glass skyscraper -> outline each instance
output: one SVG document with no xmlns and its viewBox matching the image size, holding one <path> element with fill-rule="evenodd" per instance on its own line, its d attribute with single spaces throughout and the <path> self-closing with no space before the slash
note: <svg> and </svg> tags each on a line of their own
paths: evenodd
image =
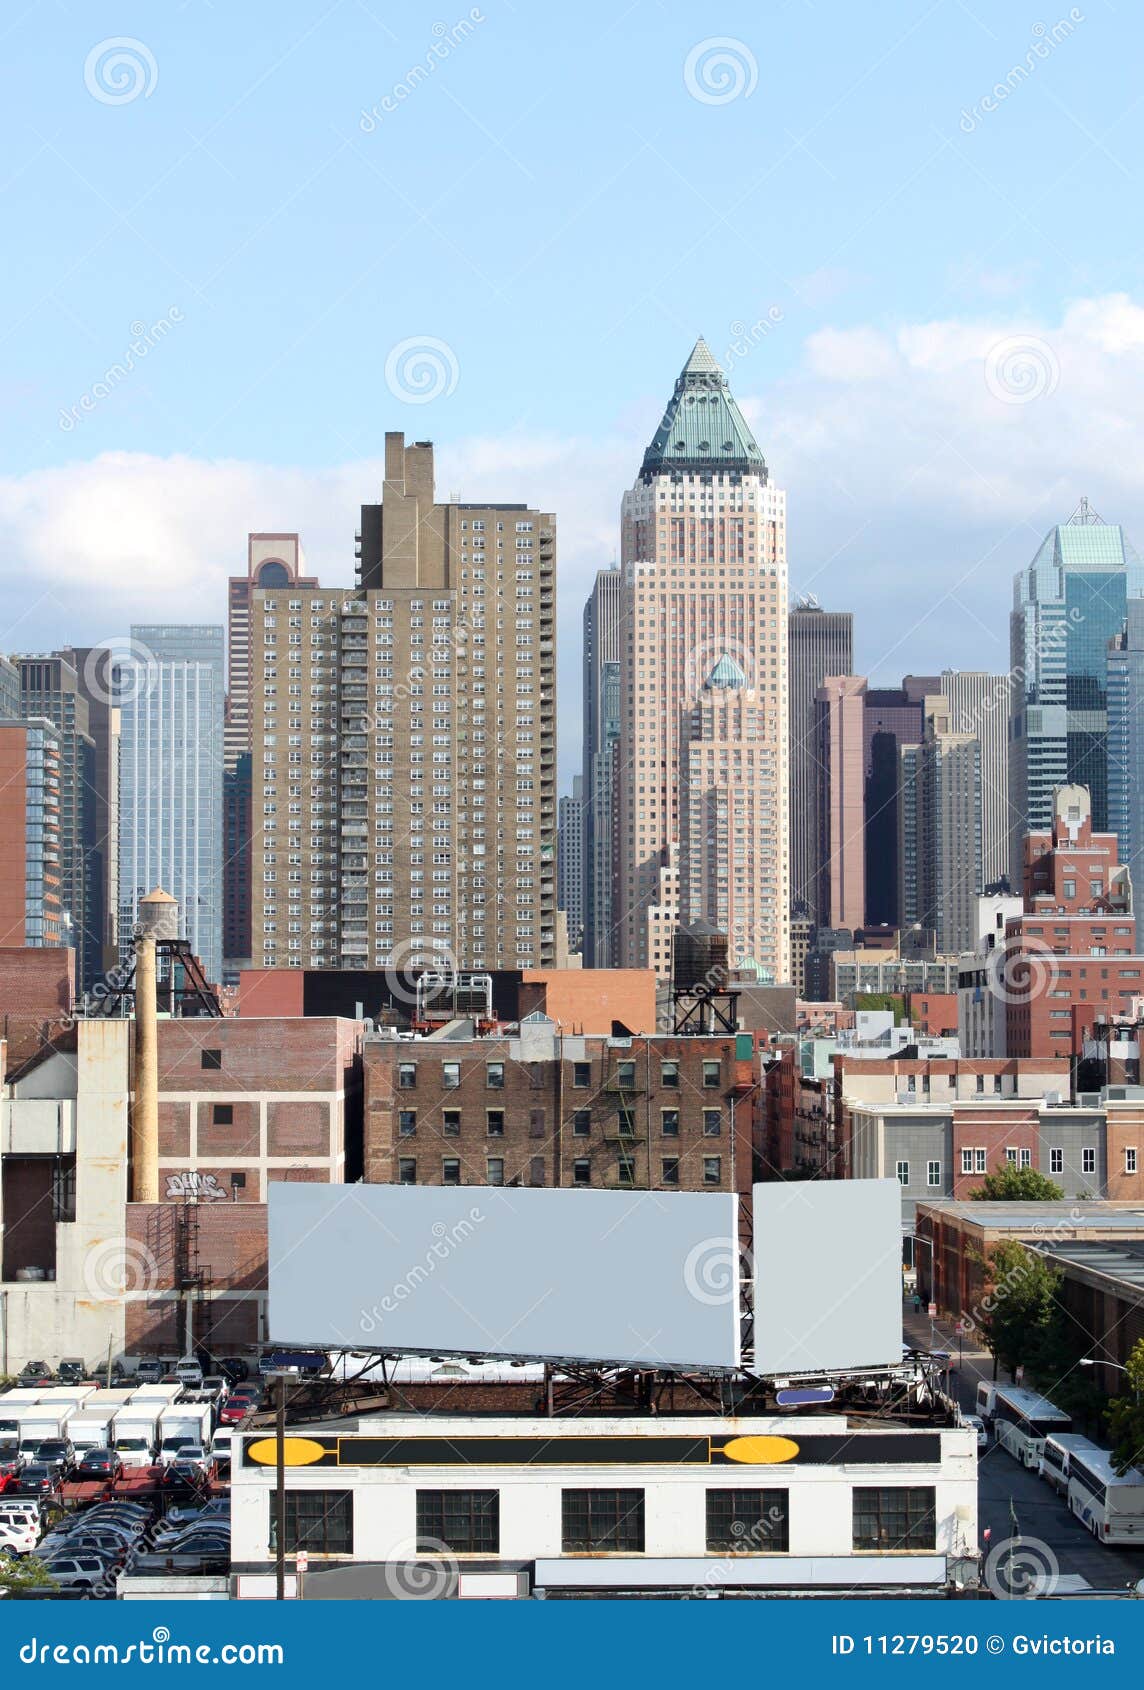
<svg viewBox="0 0 1144 1690">
<path fill-rule="evenodd" d="M 158 885 L 179 903 L 181 932 L 190 942 L 211 982 L 220 980 L 222 963 L 224 702 L 225 690 L 224 632 L 221 626 L 138 625 L 131 628 L 130 653 L 116 665 L 121 713 L 120 766 L 119 930 L 121 947 L 130 949 L 139 900 Z"/>
<path fill-rule="evenodd" d="M 1069 522 L 1051 529 L 1031 563 L 1015 577 L 1011 625 L 1010 760 L 1010 875 L 1019 884 L 1022 838 L 1027 831 L 1052 828 L 1054 788 L 1067 783 L 1083 784 L 1091 791 L 1093 831 L 1109 831 L 1108 725 L 1108 649 L 1124 628 L 1128 601 L 1144 596 L 1144 564 L 1118 525 L 1105 524 L 1084 500 Z"/>
</svg>

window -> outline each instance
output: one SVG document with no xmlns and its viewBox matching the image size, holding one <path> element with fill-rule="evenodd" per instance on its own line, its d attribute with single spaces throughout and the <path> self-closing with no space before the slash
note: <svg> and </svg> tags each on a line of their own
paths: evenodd
<svg viewBox="0 0 1144 1690">
<path fill-rule="evenodd" d="M 591 1111 L 587 1109 L 578 1109 L 573 1112 L 572 1123 L 574 1136 L 589 1136 L 591 1128 Z"/>
<path fill-rule="evenodd" d="M 444 1185 L 457 1185 L 461 1184 L 460 1173 L 460 1158 L 445 1157 L 442 1163 L 442 1176 Z"/>
<path fill-rule="evenodd" d="M 591 1178 L 591 1164 L 589 1158 L 576 1158 L 573 1163 L 573 1181 L 575 1185 L 590 1186 Z"/>
<path fill-rule="evenodd" d="M 1082 1172 L 1086 1174 L 1092 1174 L 1096 1172 L 1096 1151 L 1095 1147 L 1082 1147 Z"/>
<path fill-rule="evenodd" d="M 497 1157 L 489 1157 L 486 1162 L 486 1175 L 487 1183 L 491 1186 L 504 1186 L 504 1159 Z"/>
<path fill-rule="evenodd" d="M 1032 1153 L 1030 1148 L 1021 1148 L 1020 1153 L 1020 1168 L 1031 1168 L 1032 1162 Z"/>
<path fill-rule="evenodd" d="M 503 1109 L 488 1109 L 486 1112 L 487 1136 L 503 1137 L 505 1126 L 505 1113 Z"/>
<path fill-rule="evenodd" d="M 233 1125 L 233 1104 L 214 1104 L 212 1112 L 212 1121 L 214 1125 Z"/>
<path fill-rule="evenodd" d="M 661 1131 L 664 1136 L 678 1137 L 680 1128 L 680 1112 L 678 1108 L 666 1108 L 661 1110 Z"/>
<path fill-rule="evenodd" d="M 966 1175 L 973 1173 L 973 1151 L 970 1149 L 961 1149 L 961 1174 Z"/>
<path fill-rule="evenodd" d="M 634 1110 L 624 1102 L 618 1106 L 617 1117 L 617 1133 L 624 1138 L 634 1136 L 636 1129 L 636 1122 Z"/>
<path fill-rule="evenodd" d="M 1005 1154 L 1006 1163 L 1012 1166 L 1017 1166 L 1018 1157 L 1017 1149 L 1014 1147 L 1006 1147 Z"/>
<path fill-rule="evenodd" d="M 499 1552 L 499 1493 L 495 1490 L 463 1491 L 418 1490 L 416 1494 L 416 1533 L 418 1553 L 495 1554 Z"/>
<path fill-rule="evenodd" d="M 222 1053 L 220 1049 L 202 1049 L 201 1054 L 201 1070 L 221 1070 L 222 1064 Z"/>
<path fill-rule="evenodd" d="M 788 1491 L 781 1489 L 709 1489 L 706 1493 L 706 1546 L 709 1551 L 745 1553 L 786 1552 L 789 1548 Z"/>
<path fill-rule="evenodd" d="M 1052 1147 L 1050 1150 L 1050 1168 L 1049 1170 L 1051 1174 L 1061 1174 L 1064 1170 L 1064 1161 L 1063 1148 L 1059 1147 Z"/>
<path fill-rule="evenodd" d="M 680 1073 L 678 1061 L 662 1061 L 660 1077 L 662 1087 L 678 1089 L 680 1082 Z"/>
<path fill-rule="evenodd" d="M 403 1109 L 398 1112 L 398 1124 L 399 1136 L 413 1136 L 416 1132 L 417 1114 L 416 1110 L 410 1109 Z"/>
<path fill-rule="evenodd" d="M 644 1491 L 637 1489 L 613 1490 L 587 1489 L 562 1491 L 562 1549 L 564 1553 L 612 1551 L 642 1553 L 644 1549 Z"/>
<path fill-rule="evenodd" d="M 663 1184 L 671 1186 L 679 1186 L 679 1157 L 662 1158 L 661 1165 L 661 1180 Z"/>
<path fill-rule="evenodd" d="M 853 1549 L 858 1550 L 933 1550 L 935 1546 L 935 1492 L 933 1487 L 858 1487 L 853 1490 Z"/>
<path fill-rule="evenodd" d="M 416 1162 L 415 1158 L 398 1158 L 398 1183 L 405 1185 L 413 1185 L 417 1183 Z"/>
<path fill-rule="evenodd" d="M 486 1085 L 488 1089 L 504 1089 L 504 1062 L 488 1062 L 486 1066 Z"/>
<path fill-rule="evenodd" d="M 987 1172 L 987 1152 L 982 1147 L 974 1150 L 974 1172 L 983 1174 Z"/>
<path fill-rule="evenodd" d="M 617 1063 L 616 1076 L 617 1085 L 622 1089 L 634 1089 L 636 1082 L 636 1065 L 634 1061 L 625 1061 Z"/>
<path fill-rule="evenodd" d="M 403 1062 L 398 1064 L 398 1089 L 414 1089 L 416 1085 L 416 1064 L 412 1062 Z"/>
<path fill-rule="evenodd" d="M 1138 1170 L 1137 1167 L 1137 1149 L 1134 1147 L 1125 1147 L 1124 1154 L 1124 1170 L 1126 1174 L 1136 1174 Z"/>
<path fill-rule="evenodd" d="M 942 1180 L 942 1165 L 940 1160 L 930 1160 L 927 1164 L 927 1187 L 932 1188 L 937 1188 L 941 1186 Z"/>
<path fill-rule="evenodd" d="M 704 1089 L 718 1089 L 721 1082 L 721 1065 L 717 1060 L 713 1061 L 704 1060 L 702 1067 L 702 1082 Z"/>
<path fill-rule="evenodd" d="M 442 1111 L 444 1136 L 459 1136 L 461 1131 L 461 1113 L 459 1109 L 447 1108 Z"/>
<path fill-rule="evenodd" d="M 575 1062 L 573 1066 L 573 1088 L 582 1089 L 589 1087 L 591 1082 L 591 1068 L 588 1062 Z"/>
<path fill-rule="evenodd" d="M 721 1157 L 703 1157 L 703 1184 L 708 1185 L 719 1185 L 721 1181 Z"/>
<path fill-rule="evenodd" d="M 320 1555 L 351 1555 L 353 1551 L 353 1504 L 352 1491 L 288 1490 L 285 1497 L 285 1550 L 288 1555 L 301 1550 Z M 274 1497 L 269 1498 L 270 1526 L 269 1540 L 271 1551 L 277 1553 L 277 1516 Z"/>
<path fill-rule="evenodd" d="M 720 1109 L 704 1108 L 703 1113 L 703 1136 L 719 1136 L 721 1132 L 722 1114 Z"/>
<path fill-rule="evenodd" d="M 443 1089 L 457 1089 L 461 1082 L 461 1065 L 457 1062 L 445 1062 L 442 1069 Z"/>
<path fill-rule="evenodd" d="M 900 1184 L 903 1186 L 909 1185 L 910 1175 L 910 1165 L 908 1160 L 898 1160 L 896 1164 L 896 1176 Z"/>
<path fill-rule="evenodd" d="M 635 1166 L 634 1159 L 628 1154 L 621 1152 L 617 1160 L 617 1183 L 622 1186 L 633 1186 L 635 1177 Z"/>
</svg>

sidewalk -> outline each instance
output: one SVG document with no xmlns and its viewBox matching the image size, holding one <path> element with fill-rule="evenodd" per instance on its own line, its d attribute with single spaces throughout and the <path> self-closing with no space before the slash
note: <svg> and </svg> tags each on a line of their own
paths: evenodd
<svg viewBox="0 0 1144 1690">
<path fill-rule="evenodd" d="M 903 1325 L 904 1341 L 912 1347 L 925 1350 L 942 1350 L 950 1355 L 950 1390 L 966 1413 L 975 1410 L 977 1383 L 982 1380 L 992 1381 L 994 1364 L 992 1355 L 985 1349 L 978 1347 L 974 1339 L 963 1337 L 959 1339 L 955 1323 L 938 1319 L 931 1321 L 924 1310 L 915 1315 L 911 1298 L 903 1301 Z"/>
</svg>

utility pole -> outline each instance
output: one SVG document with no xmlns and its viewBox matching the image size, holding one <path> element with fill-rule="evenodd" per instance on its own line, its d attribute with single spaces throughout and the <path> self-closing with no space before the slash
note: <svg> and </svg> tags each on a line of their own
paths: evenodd
<svg viewBox="0 0 1144 1690">
<path fill-rule="evenodd" d="M 276 1600 L 280 1601 L 285 1599 L 286 1538 L 285 1439 L 286 1379 L 285 1373 L 280 1373 L 275 1380 L 277 1393 L 276 1436 L 276 1484 L 275 1507 L 276 1533 Z"/>
</svg>

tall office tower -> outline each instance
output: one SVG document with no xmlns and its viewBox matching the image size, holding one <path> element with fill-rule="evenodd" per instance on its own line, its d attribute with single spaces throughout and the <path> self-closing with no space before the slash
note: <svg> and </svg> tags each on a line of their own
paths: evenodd
<svg viewBox="0 0 1144 1690">
<path fill-rule="evenodd" d="M 88 731 L 94 744 L 94 822 L 96 847 L 100 855 L 101 882 L 93 909 L 92 926 L 99 919 L 100 970 L 108 970 L 118 961 L 118 881 L 120 713 L 116 700 L 115 670 L 119 654 L 113 642 L 95 647 L 63 647 L 60 654 L 76 673 L 78 688 L 86 702 Z"/>
<path fill-rule="evenodd" d="M 916 925 L 934 933 L 938 954 L 954 955 L 973 946 L 976 938 L 977 901 L 983 889 L 981 746 L 975 735 L 952 731 L 953 713 L 947 698 L 939 694 L 925 699 L 925 737 L 920 745 L 903 745 L 899 808 L 902 902 L 898 923 L 903 930 Z"/>
<path fill-rule="evenodd" d="M 584 815 L 582 776 L 573 777 L 572 793 L 560 798 L 558 806 L 558 848 L 557 899 L 558 907 L 566 916 L 568 950 L 573 953 L 581 953 L 583 945 L 583 894 L 584 886 L 583 841 Z"/>
<path fill-rule="evenodd" d="M 865 924 L 867 831 L 866 826 L 866 679 L 859 676 L 828 677 L 816 692 L 815 759 L 818 773 L 816 800 L 816 853 L 818 880 L 815 902 L 819 927 L 855 930 Z"/>
<path fill-rule="evenodd" d="M 253 754 L 245 750 L 239 756 L 233 769 L 223 767 L 223 976 L 227 984 L 235 983 L 242 968 L 250 966 L 252 951 L 251 907 L 253 840 Z"/>
<path fill-rule="evenodd" d="M 620 654 L 621 570 L 611 568 L 599 571 L 583 612 L 583 750 L 584 964 L 588 967 L 609 967 L 616 952 L 614 930 L 615 915 L 613 894 L 618 820 L 615 793 L 620 723 Z"/>
<path fill-rule="evenodd" d="M 28 720 L 48 719 L 56 726 L 60 758 L 60 888 L 65 942 L 75 949 L 77 983 L 85 990 L 92 988 L 101 970 L 103 917 L 102 907 L 103 865 L 97 836 L 95 746 L 88 729 L 88 708 L 72 664 L 58 654 L 46 655 L 18 655 L 15 660 L 21 683 L 21 715 Z"/>
<path fill-rule="evenodd" d="M 772 833 L 774 824 L 773 755 L 766 739 L 768 724 L 766 702 L 748 683 L 744 670 L 730 654 L 723 654 L 713 667 L 684 721 L 679 770 L 679 915 L 682 923 L 707 922 L 729 937 L 729 961 L 738 971 L 773 984 L 776 975 L 750 949 L 754 936 L 768 930 L 774 871 L 754 843 Z"/>
<path fill-rule="evenodd" d="M 868 925 L 897 925 L 901 903 L 899 868 L 901 748 L 920 743 L 924 736 L 924 698 L 941 691 L 936 677 L 906 676 L 900 688 L 871 688 L 866 693 L 865 747 L 866 866 L 865 920 Z"/>
<path fill-rule="evenodd" d="M 1120 861 L 1129 867 L 1135 886 L 1144 885 L 1144 599 L 1129 599 L 1124 627 L 1110 643 L 1107 659 L 1108 727 L 1108 828 L 1118 836 Z"/>
<path fill-rule="evenodd" d="M 21 682 L 19 669 L 16 664 L 6 657 L 0 656 L 0 718 L 19 718 L 21 714 Z"/>
<path fill-rule="evenodd" d="M 1009 676 L 980 672 L 944 670 L 938 679 L 937 689 L 949 705 L 949 732 L 974 736 L 980 747 L 981 873 L 983 889 L 1007 881 L 1009 868 L 1008 767 L 1008 714 Z"/>
<path fill-rule="evenodd" d="M 1091 794 L 1093 831 L 1108 831 L 1107 706 L 1107 655 L 1109 642 L 1124 629 L 1128 602 L 1144 595 L 1144 564 L 1118 525 L 1105 524 L 1084 499 L 1068 522 L 1050 530 L 1032 562 L 1014 578 L 1014 607 L 1010 618 L 1012 687 L 1010 697 L 1010 872 L 1014 886 L 1022 870 L 1024 836 L 1053 826 L 1053 790 L 1066 784 L 1083 784 Z"/>
<path fill-rule="evenodd" d="M 222 951 L 223 755 L 224 733 L 224 630 L 216 626 L 140 625 L 131 627 L 131 655 L 121 660 L 117 669 L 121 715 L 119 908 L 119 942 L 125 958 L 130 948 L 140 898 L 159 885 L 178 901 L 181 929 L 213 983 L 221 978 Z"/>
<path fill-rule="evenodd" d="M 629 966 L 650 966 L 658 935 L 678 921 L 679 909 L 661 904 L 661 887 L 670 886 L 672 849 L 680 840 L 678 773 L 685 725 L 711 671 L 725 655 L 738 664 L 756 698 L 759 737 L 755 749 L 770 807 L 751 843 L 758 896 L 753 929 L 739 936 L 743 950 L 778 981 L 789 979 L 789 859 L 787 769 L 787 576 L 785 496 L 772 482 L 761 452 L 714 357 L 701 338 L 687 360 L 622 511 L 621 733 L 618 756 L 620 961 Z"/>
<path fill-rule="evenodd" d="M 58 731 L 51 720 L 4 718 L 0 720 L 0 945 L 19 947 L 55 947 L 65 944 L 61 895 L 60 748 Z"/>
<path fill-rule="evenodd" d="M 789 688 L 790 851 L 792 909 L 814 920 L 820 869 L 817 852 L 818 830 L 818 767 L 816 758 L 817 692 L 828 676 L 847 676 L 853 673 L 853 613 L 824 611 L 811 596 L 800 598 L 788 614 Z"/>
</svg>

